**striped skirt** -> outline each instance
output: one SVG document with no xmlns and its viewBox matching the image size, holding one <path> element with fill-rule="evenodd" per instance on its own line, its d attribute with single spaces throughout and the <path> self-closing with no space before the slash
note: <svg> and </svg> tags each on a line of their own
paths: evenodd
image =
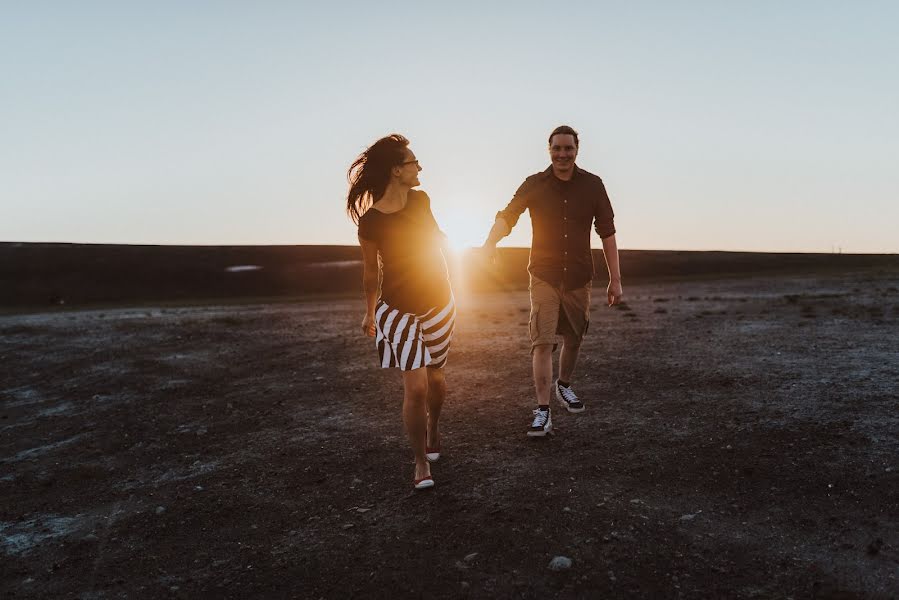
<svg viewBox="0 0 899 600">
<path fill-rule="evenodd" d="M 402 370 L 411 370 L 423 367 L 442 368 L 446 362 L 455 324 L 456 308 L 451 294 L 448 303 L 442 307 L 436 307 L 421 315 L 401 312 L 397 309 L 392 308 L 381 299 L 378 303 L 375 314 L 376 332 L 376 341 L 381 367 L 386 368 L 398 367 Z"/>
</svg>

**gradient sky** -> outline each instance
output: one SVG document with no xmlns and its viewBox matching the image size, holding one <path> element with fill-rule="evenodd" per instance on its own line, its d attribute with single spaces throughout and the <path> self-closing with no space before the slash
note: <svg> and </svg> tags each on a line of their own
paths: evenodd
<svg viewBox="0 0 899 600">
<path fill-rule="evenodd" d="M 557 124 L 571 124 L 582 134 L 578 165 L 603 177 L 615 208 L 620 248 L 899 253 L 899 3 L 893 2 L 349 2 L 33 2 L 5 3 L 0 14 L 0 240 L 181 244 L 355 244 L 355 228 L 345 215 L 346 169 L 356 155 L 378 137 L 396 131 L 409 137 L 423 167 L 421 187 L 430 194 L 437 219 L 456 245 L 478 245 L 523 178 L 547 167 L 546 136 Z M 504 245 L 529 246 L 530 222 L 524 217 Z"/>
</svg>

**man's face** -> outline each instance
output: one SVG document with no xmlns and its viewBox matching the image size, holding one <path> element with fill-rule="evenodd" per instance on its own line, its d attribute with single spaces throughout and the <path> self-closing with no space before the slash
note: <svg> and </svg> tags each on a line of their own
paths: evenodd
<svg viewBox="0 0 899 600">
<path fill-rule="evenodd" d="M 556 134 L 551 138 L 549 151 L 553 168 L 556 173 L 568 173 L 572 171 L 578 151 L 575 141 L 574 136 L 570 134 Z"/>
</svg>

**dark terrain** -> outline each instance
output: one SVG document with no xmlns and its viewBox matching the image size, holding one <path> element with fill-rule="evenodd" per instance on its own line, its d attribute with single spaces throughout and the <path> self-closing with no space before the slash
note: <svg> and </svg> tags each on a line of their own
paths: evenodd
<svg viewBox="0 0 899 600">
<path fill-rule="evenodd" d="M 84 259 L 29 261 L 43 275 L 22 283 L 6 259 L 2 264 L 4 317 L 0 315 L 0 595 L 12 598 L 420 598 L 897 598 L 899 587 L 899 256 L 755 255 L 720 253 L 625 253 L 625 306 L 604 307 L 603 281 L 594 282 L 594 311 L 575 383 L 588 411 L 573 416 L 554 406 L 555 435 L 539 441 L 525 437 L 533 406 L 526 328 L 528 300 L 516 270 L 521 258 L 509 250 L 505 276 L 469 271 L 458 291 L 458 328 L 447 369 L 449 393 L 443 419 L 443 457 L 433 467 L 436 489 L 413 494 L 411 455 L 402 429 L 400 375 L 378 368 L 373 341 L 356 334 L 362 315 L 361 297 L 337 295 L 348 267 L 273 266 L 258 256 L 208 254 L 208 266 L 197 266 L 196 254 L 182 256 L 182 267 L 217 277 L 229 265 L 261 264 L 291 282 L 286 288 L 241 287 L 237 299 L 276 296 L 278 303 L 235 303 L 227 288 L 202 285 L 146 250 L 108 257 L 109 272 Z M 324 269 L 318 290 L 291 281 L 289 269 Z M 306 263 L 354 261 L 352 249 Z M 547 567 L 556 555 L 571 558 L 571 568 L 556 572 Z M 67 304 L 44 305 L 47 285 Z M 158 273 L 169 273 L 185 287 L 166 287 Z M 230 304 L 196 302 L 197 298 L 226 298 Z"/>
</svg>

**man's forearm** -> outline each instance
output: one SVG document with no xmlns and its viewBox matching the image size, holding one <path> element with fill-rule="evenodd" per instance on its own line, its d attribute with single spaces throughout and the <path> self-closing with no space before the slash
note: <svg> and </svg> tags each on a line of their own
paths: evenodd
<svg viewBox="0 0 899 600">
<path fill-rule="evenodd" d="M 606 238 L 602 239 L 603 251 L 609 275 L 610 281 L 617 282 L 621 282 L 621 276 L 617 242 L 614 234 Z"/>
<path fill-rule="evenodd" d="M 511 230 L 505 220 L 501 218 L 497 218 L 488 235 L 485 245 L 495 246 L 501 239 L 509 234 Z"/>
</svg>

